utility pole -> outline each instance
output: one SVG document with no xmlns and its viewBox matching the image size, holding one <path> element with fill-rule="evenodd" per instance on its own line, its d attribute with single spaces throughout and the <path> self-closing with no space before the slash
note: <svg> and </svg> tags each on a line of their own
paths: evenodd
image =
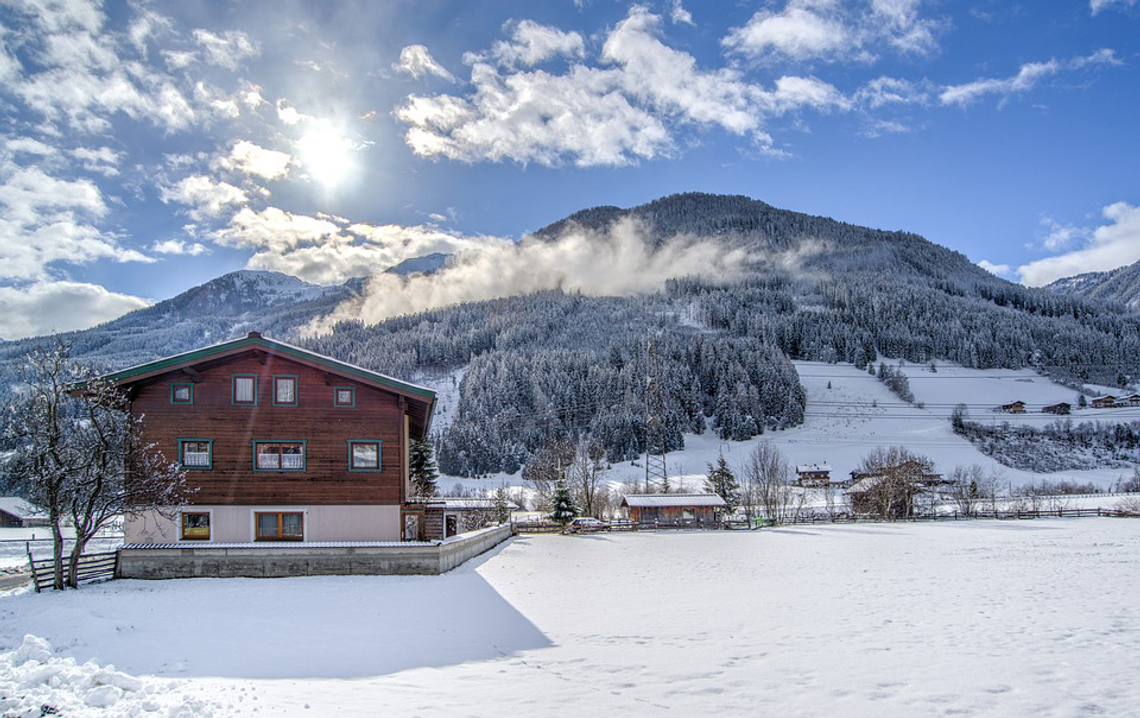
<svg viewBox="0 0 1140 718">
<path fill-rule="evenodd" d="M 647 494 L 652 491 L 652 482 L 656 481 L 666 489 L 668 485 L 665 452 L 665 437 L 663 417 L 663 405 L 659 383 L 657 346 L 652 334 L 652 330 L 647 330 L 646 361 L 646 386 L 645 399 L 646 409 L 645 436 L 646 462 L 645 489 Z"/>
</svg>

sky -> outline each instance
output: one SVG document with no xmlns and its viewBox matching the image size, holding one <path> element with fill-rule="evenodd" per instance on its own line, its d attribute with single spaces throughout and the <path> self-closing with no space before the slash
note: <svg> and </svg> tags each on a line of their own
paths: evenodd
<svg viewBox="0 0 1140 718">
<path fill-rule="evenodd" d="M 92 2 L 88 0 L 0 0 L 0 337 L 7 339 L 92 326 L 237 269 L 270 269 L 325 285 L 375 273 L 408 258 L 435 252 L 503 250 L 526 234 L 580 209 L 598 205 L 632 206 L 684 191 L 744 194 L 780 207 L 883 229 L 912 231 L 961 253 L 997 275 L 1035 287 L 1077 273 L 1110 269 L 1140 260 L 1140 2 L 1133 0 L 1034 1 L 832 0 L 714 3 L 672 0 L 634 4 L 604 0 L 413 2 Z"/>
</svg>

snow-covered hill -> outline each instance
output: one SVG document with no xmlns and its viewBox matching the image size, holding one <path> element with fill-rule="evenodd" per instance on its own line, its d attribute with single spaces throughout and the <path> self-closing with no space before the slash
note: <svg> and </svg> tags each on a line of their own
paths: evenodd
<svg viewBox="0 0 1140 718">
<path fill-rule="evenodd" d="M 1140 262 L 1130 265 L 1103 272 L 1091 272 L 1060 279 L 1044 287 L 1058 294 L 1090 298 L 1121 303 L 1140 311 Z"/>
</svg>

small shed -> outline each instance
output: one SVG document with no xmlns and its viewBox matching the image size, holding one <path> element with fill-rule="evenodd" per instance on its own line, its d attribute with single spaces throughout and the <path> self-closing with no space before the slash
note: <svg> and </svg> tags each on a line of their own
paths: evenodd
<svg viewBox="0 0 1140 718">
<path fill-rule="evenodd" d="M 1096 397 L 1091 400 L 1091 406 L 1094 408 L 1113 408 L 1116 404 L 1116 397 L 1112 395 L 1103 395 L 1105 396 Z"/>
<path fill-rule="evenodd" d="M 1042 410 L 1043 412 L 1057 415 L 1069 415 L 1071 412 L 1071 405 L 1065 402 L 1061 402 L 1056 404 L 1045 406 Z"/>
<path fill-rule="evenodd" d="M 38 507 L 19 497 L 0 497 L 0 528 L 18 528 L 45 527 L 49 525 L 50 521 L 48 514 Z"/>
<path fill-rule="evenodd" d="M 441 497 L 437 500 L 442 503 L 443 513 L 443 538 L 449 538 L 460 533 L 477 530 L 496 523 L 496 512 L 495 499 L 491 498 L 457 497 Z M 518 510 L 519 506 L 513 502 L 507 501 L 505 507 L 508 512 Z"/>
<path fill-rule="evenodd" d="M 830 483 L 830 473 L 832 470 L 831 466 L 827 464 L 809 464 L 807 465 L 797 465 L 796 470 L 799 485 L 807 487 L 827 487 Z"/>
<path fill-rule="evenodd" d="M 646 523 L 661 522 L 689 525 L 706 526 L 719 524 L 728 506 L 721 496 L 712 493 L 700 494 L 635 494 L 623 496 L 621 506 L 629 510 L 630 520 L 636 523 Z"/>
<path fill-rule="evenodd" d="M 1007 404 L 1001 405 L 999 408 L 1001 412 L 1006 413 L 1020 414 L 1025 412 L 1026 408 L 1025 402 L 1019 400 Z"/>
</svg>

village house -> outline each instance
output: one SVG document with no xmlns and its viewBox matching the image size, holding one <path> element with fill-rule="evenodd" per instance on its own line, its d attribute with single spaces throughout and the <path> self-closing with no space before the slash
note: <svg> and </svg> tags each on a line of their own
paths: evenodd
<svg viewBox="0 0 1140 718">
<path fill-rule="evenodd" d="M 184 468 L 192 493 L 186 506 L 177 507 L 173 520 L 154 511 L 126 516 L 126 544 L 183 544 L 283 542 L 339 542 L 421 540 L 428 538 L 425 519 L 429 512 L 444 517 L 443 505 L 431 512 L 413 501 L 408 465 L 409 442 L 427 436 L 436 397 L 433 391 L 250 332 L 249 336 L 115 372 L 105 377 L 125 391 L 132 415 L 141 416 L 144 438 Z"/>
<path fill-rule="evenodd" d="M 49 526 L 50 520 L 46 512 L 21 498 L 15 497 L 0 497 L 0 528 L 28 528 Z"/>
<path fill-rule="evenodd" d="M 1113 408 L 1116 404 L 1116 397 L 1112 395 L 1106 395 L 1093 398 L 1090 403 L 1093 408 Z"/>
<path fill-rule="evenodd" d="M 1127 397 L 1123 397 L 1117 402 L 1119 405 L 1134 406 L 1140 406 L 1140 394 L 1133 394 Z"/>
<path fill-rule="evenodd" d="M 798 482 L 801 486 L 808 487 L 827 487 L 831 482 L 830 473 L 832 470 L 831 466 L 826 464 L 796 465 L 796 470 Z"/>
<path fill-rule="evenodd" d="M 1061 402 L 1056 404 L 1045 406 L 1042 410 L 1043 412 L 1057 415 L 1069 415 L 1071 412 L 1071 405 L 1065 402 Z"/>
<path fill-rule="evenodd" d="M 623 496 L 621 507 L 628 509 L 630 520 L 635 523 L 666 523 L 679 525 L 712 526 L 719 525 L 723 518 L 727 505 L 721 495 L 710 494 L 635 494 Z"/>
<path fill-rule="evenodd" d="M 1025 412 L 1026 408 L 1025 402 L 1019 400 L 1006 404 L 1002 405 L 998 408 L 1001 412 L 1006 413 L 1020 414 Z"/>
</svg>

